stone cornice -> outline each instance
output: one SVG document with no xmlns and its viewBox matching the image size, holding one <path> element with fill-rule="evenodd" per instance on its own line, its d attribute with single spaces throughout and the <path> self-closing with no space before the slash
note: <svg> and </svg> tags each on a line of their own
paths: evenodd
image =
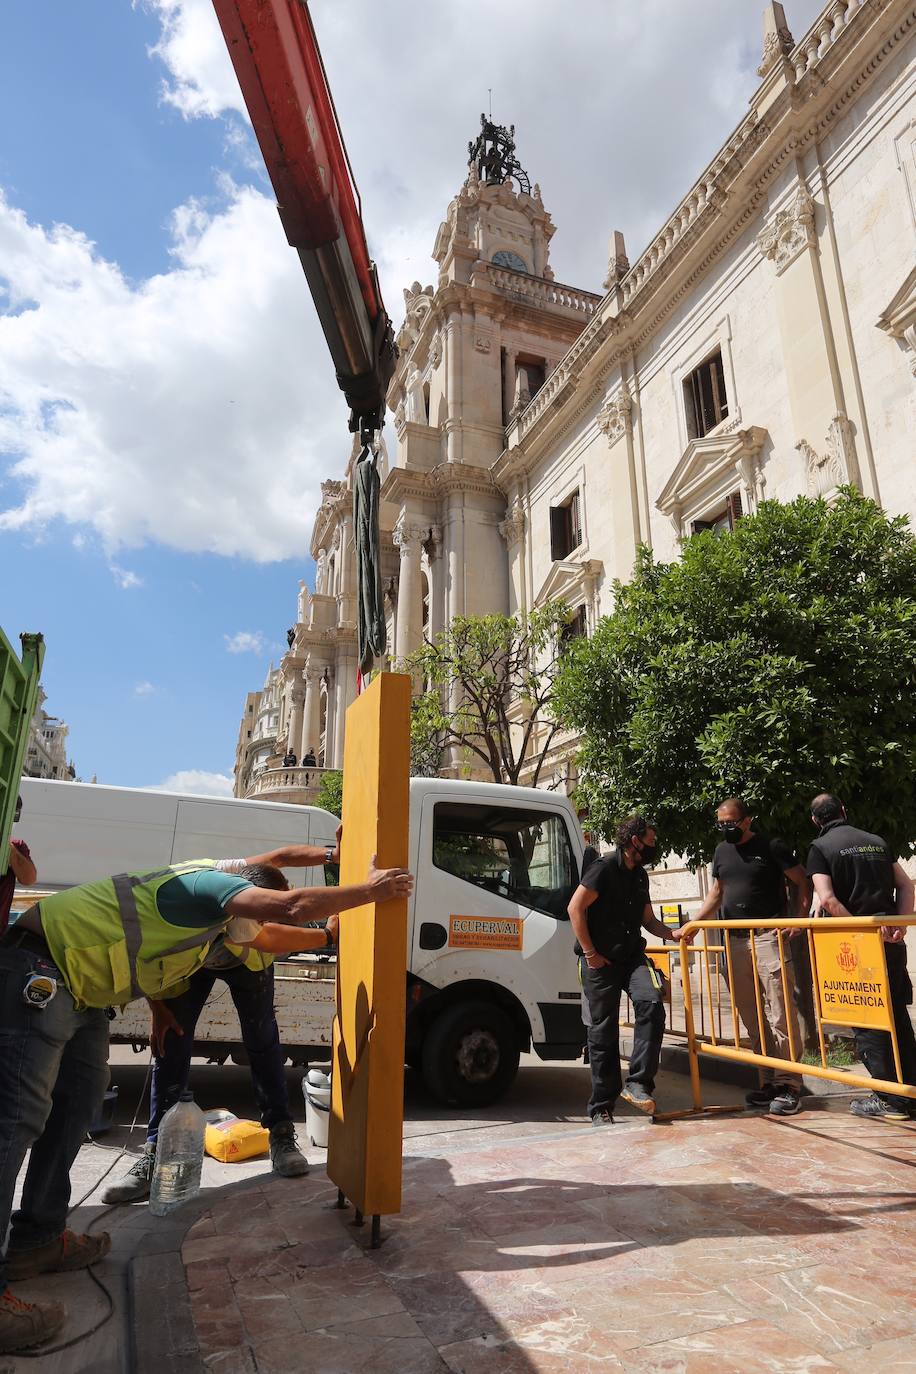
<svg viewBox="0 0 916 1374">
<path fill-rule="evenodd" d="M 771 68 L 754 97 L 753 107 L 623 279 L 609 295 L 507 436 L 511 454 L 517 446 L 541 449 L 560 434 L 581 373 L 599 349 L 605 375 L 624 353 L 640 348 L 653 335 L 713 263 L 759 213 L 774 180 L 787 162 L 824 134 L 916 26 L 916 4 L 908 0 L 832 0 L 799 44 Z M 492 469 L 502 484 L 508 459 L 504 453 Z M 519 472 L 530 464 L 518 454 L 511 461 Z"/>
<path fill-rule="evenodd" d="M 402 503 L 410 498 L 439 500 L 444 496 L 459 492 L 471 492 L 484 495 L 500 497 L 502 494 L 489 469 L 465 463 L 445 462 L 437 465 L 428 472 L 411 470 L 398 467 L 391 470 L 382 487 L 381 498 L 385 502 Z"/>
</svg>

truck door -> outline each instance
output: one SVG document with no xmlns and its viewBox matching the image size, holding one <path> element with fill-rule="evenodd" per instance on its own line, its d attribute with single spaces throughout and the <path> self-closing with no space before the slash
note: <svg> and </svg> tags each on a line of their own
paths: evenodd
<svg viewBox="0 0 916 1374">
<path fill-rule="evenodd" d="M 424 799 L 417 872 L 411 972 L 440 989 L 465 980 L 484 980 L 509 990 L 526 1009 L 535 1046 L 543 1053 L 545 1044 L 581 1045 L 578 982 L 567 905 L 578 880 L 578 866 L 563 805 L 527 806 L 439 793 Z"/>
</svg>

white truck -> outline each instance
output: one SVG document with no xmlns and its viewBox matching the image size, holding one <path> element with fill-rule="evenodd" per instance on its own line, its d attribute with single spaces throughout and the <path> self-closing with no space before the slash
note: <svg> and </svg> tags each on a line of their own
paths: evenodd
<svg viewBox="0 0 916 1374">
<path fill-rule="evenodd" d="M 409 864 L 417 879 L 408 910 L 407 1027 L 405 1057 L 441 1101 L 469 1107 L 495 1101 L 515 1079 L 520 1053 L 530 1047 L 543 1059 L 577 1059 L 584 1045 L 576 962 L 566 907 L 580 874 L 584 842 L 569 799 L 543 790 L 417 777 L 410 784 Z M 220 858 L 251 854 L 294 842 L 332 843 L 337 819 L 317 808 L 23 779 L 23 816 L 19 831 L 32 847 L 42 890 L 56 889 L 123 871 L 140 871 L 195 857 Z M 276 962 L 276 1007 L 282 1042 L 294 1063 L 328 1057 L 336 994 L 335 961 L 322 956 L 300 955 Z M 198 1026 L 194 1049 L 201 1054 L 244 1062 L 230 996 L 215 991 Z M 141 1046 L 147 1041 L 148 1011 L 139 1001 L 119 1012 L 112 1023 L 112 1039 Z M 289 872 L 292 882 L 321 883 L 321 870 Z M 16 902 L 20 907 L 32 897 L 23 891 Z"/>
</svg>

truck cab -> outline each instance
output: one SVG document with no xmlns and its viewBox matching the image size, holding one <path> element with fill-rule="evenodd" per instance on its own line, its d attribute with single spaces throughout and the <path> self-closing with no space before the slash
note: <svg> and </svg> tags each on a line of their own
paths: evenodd
<svg viewBox="0 0 916 1374">
<path fill-rule="evenodd" d="M 566 905 L 579 881 L 584 843 L 569 799 L 540 789 L 416 777 L 410 783 L 410 865 L 417 879 L 409 910 L 406 1061 L 421 1071 L 430 1090 L 443 1101 L 468 1106 L 491 1103 L 506 1090 L 517 1072 L 520 1053 L 531 1048 L 543 1059 L 576 1059 L 585 1043 L 573 936 Z"/>
</svg>

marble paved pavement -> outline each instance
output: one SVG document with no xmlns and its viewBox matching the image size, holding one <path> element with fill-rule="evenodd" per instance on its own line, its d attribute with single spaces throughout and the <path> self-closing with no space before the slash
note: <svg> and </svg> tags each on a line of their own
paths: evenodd
<svg viewBox="0 0 916 1374">
<path fill-rule="evenodd" d="M 313 1149 L 313 1173 L 296 1183 L 270 1178 L 261 1160 L 231 1174 L 210 1162 L 197 1218 L 156 1223 L 144 1205 L 113 1213 L 114 1253 L 105 1273 L 117 1294 L 133 1277 L 134 1366 L 112 1322 L 93 1343 L 46 1361 L 8 1360 L 8 1369 L 120 1374 L 127 1369 L 225 1374 L 426 1374 L 517 1374 L 605 1370 L 788 1374 L 873 1369 L 891 1373 L 916 1368 L 916 1190 L 916 1126 L 859 1121 L 835 1101 L 830 1110 L 808 1110 L 788 1120 L 740 1114 L 662 1124 L 622 1116 L 616 1126 L 599 1131 L 562 1112 L 544 1112 L 540 1120 L 412 1124 L 405 1145 L 403 1213 L 385 1222 L 381 1249 L 368 1250 L 369 1233 L 333 1207 L 336 1194 Z M 87 1324 L 101 1299 L 83 1274 L 68 1278 L 70 1304 Z"/>
</svg>

